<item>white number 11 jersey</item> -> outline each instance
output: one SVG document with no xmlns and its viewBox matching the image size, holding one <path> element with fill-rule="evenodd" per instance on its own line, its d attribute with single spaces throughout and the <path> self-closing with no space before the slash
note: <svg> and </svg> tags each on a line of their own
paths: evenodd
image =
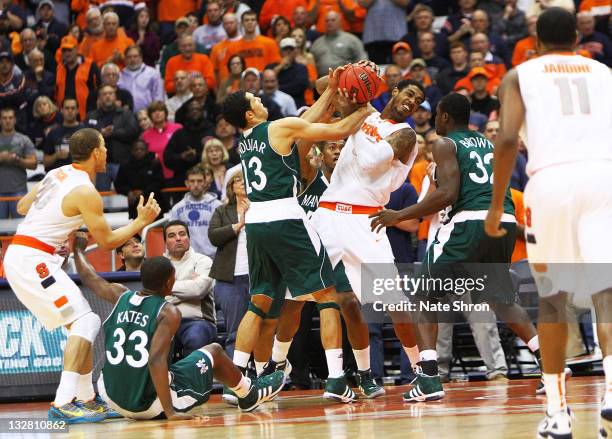
<svg viewBox="0 0 612 439">
<path fill-rule="evenodd" d="M 527 172 L 531 176 L 540 169 L 554 165 L 585 160 L 612 160 L 612 78 L 609 68 L 601 63 L 581 56 L 570 54 L 549 54 L 526 62 L 517 66 L 517 70 L 521 94 L 526 109 L 526 113 L 523 137 L 529 152 Z"/>
</svg>

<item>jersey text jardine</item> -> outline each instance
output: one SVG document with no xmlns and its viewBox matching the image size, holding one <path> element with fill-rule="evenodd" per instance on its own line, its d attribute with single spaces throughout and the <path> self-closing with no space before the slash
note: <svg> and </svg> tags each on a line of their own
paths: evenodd
<svg viewBox="0 0 612 439">
<path fill-rule="evenodd" d="M 240 154 L 244 154 L 247 151 L 255 151 L 259 153 L 259 154 L 263 154 L 263 152 L 266 147 L 266 142 L 260 142 L 256 139 L 247 138 L 249 139 L 244 139 L 240 141 L 239 146 L 239 150 Z"/>
</svg>

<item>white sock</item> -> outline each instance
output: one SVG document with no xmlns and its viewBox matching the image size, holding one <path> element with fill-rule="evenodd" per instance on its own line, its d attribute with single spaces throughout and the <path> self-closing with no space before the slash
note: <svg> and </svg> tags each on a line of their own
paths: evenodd
<svg viewBox="0 0 612 439">
<path fill-rule="evenodd" d="M 353 352 L 356 362 L 358 371 L 366 371 L 370 369 L 370 348 L 369 346 L 364 349 L 360 350 L 354 350 L 353 348 Z"/>
<path fill-rule="evenodd" d="M 549 416 L 551 416 L 561 411 L 566 410 L 565 385 L 565 372 L 557 374 L 551 374 L 543 373 L 542 376 L 545 385 L 547 401 L 547 412 Z"/>
<path fill-rule="evenodd" d="M 437 361 L 437 359 L 438 359 L 436 350 L 422 350 L 424 351 L 420 351 L 420 360 L 423 361 L 432 361 L 430 360 Z"/>
<path fill-rule="evenodd" d="M 537 335 L 535 336 L 527 342 L 527 345 L 531 352 L 536 352 L 539 348 L 539 339 Z"/>
<path fill-rule="evenodd" d="M 420 358 L 418 346 L 414 345 L 416 346 L 410 347 L 403 346 L 403 348 L 411 364 L 411 366 L 414 370 L 417 366 L 417 364 L 420 360 Z"/>
<path fill-rule="evenodd" d="M 233 360 L 234 364 L 235 364 L 239 367 L 246 368 L 251 355 L 252 354 L 236 350 L 234 351 Z"/>
<path fill-rule="evenodd" d="M 290 340 L 286 342 L 282 342 L 278 340 L 275 335 L 274 342 L 272 352 L 272 360 L 276 363 L 280 363 L 286 360 L 292 341 Z"/>
<path fill-rule="evenodd" d="M 338 378 L 343 376 L 343 362 L 342 349 L 326 349 L 325 352 L 329 374 L 328 377 L 331 378 Z"/>
<path fill-rule="evenodd" d="M 250 378 L 246 377 L 247 376 L 242 375 L 241 379 L 237 386 L 230 388 L 237 396 L 239 398 L 243 398 L 247 395 L 249 391 L 251 386 L 251 382 Z"/>
<path fill-rule="evenodd" d="M 605 395 L 604 397 L 603 406 L 607 408 L 612 407 L 612 355 L 607 355 L 603 360 L 603 366 L 605 375 L 606 385 Z"/>
<path fill-rule="evenodd" d="M 93 387 L 92 378 L 92 372 L 89 373 L 84 375 L 79 375 L 79 378 L 77 388 L 76 396 L 77 400 L 84 401 L 89 401 L 95 398 L 95 392 Z"/>
<path fill-rule="evenodd" d="M 57 389 L 55 398 L 54 403 L 58 408 L 72 401 L 76 397 L 79 380 L 80 375 L 76 372 L 66 371 L 62 371 L 59 385 Z"/>
<path fill-rule="evenodd" d="M 255 361 L 255 366 L 257 375 L 260 375 L 264 368 L 266 364 L 266 362 L 263 362 Z"/>
</svg>

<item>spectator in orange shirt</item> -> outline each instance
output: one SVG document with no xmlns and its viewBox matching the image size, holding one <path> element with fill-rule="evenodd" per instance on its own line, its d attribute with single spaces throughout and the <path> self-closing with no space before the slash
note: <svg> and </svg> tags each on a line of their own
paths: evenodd
<svg viewBox="0 0 612 439">
<path fill-rule="evenodd" d="M 292 17 L 296 8 L 301 7 L 308 8 L 308 0 L 266 0 L 261 9 L 259 17 L 259 24 L 262 34 L 267 35 L 272 23 L 273 19 L 278 16 L 282 16 L 288 19 Z"/>
<path fill-rule="evenodd" d="M 174 35 L 174 31 L 175 23 L 179 18 L 184 17 L 189 13 L 197 10 L 198 0 L 159 0 L 157 12 L 157 17 L 159 24 L 160 37 L 162 44 L 168 44 L 171 42 Z"/>
<path fill-rule="evenodd" d="M 107 63 L 114 63 L 121 67 L 125 66 L 124 59 L 124 53 L 126 48 L 136 43 L 132 39 L 128 37 L 123 33 L 118 33 L 119 25 L 119 18 L 117 14 L 113 12 L 107 12 L 103 17 L 103 23 L 105 38 L 94 43 L 91 48 L 91 57 L 99 67 Z"/>
<path fill-rule="evenodd" d="M 243 35 L 242 39 L 233 42 L 227 47 L 226 60 L 235 55 L 239 55 L 245 60 L 247 68 L 253 67 L 261 71 L 269 64 L 281 62 L 279 48 L 274 39 L 261 35 L 256 35 L 257 23 L 257 14 L 253 11 L 246 11 L 242 17 Z"/>
<path fill-rule="evenodd" d="M 205 79 L 208 90 L 214 90 L 216 84 L 214 74 L 214 69 L 212 63 L 206 54 L 195 53 L 195 41 L 192 35 L 186 35 L 182 36 L 178 42 L 179 54 L 171 58 L 166 65 L 165 84 L 165 88 L 168 93 L 174 93 L 174 75 L 176 71 L 183 70 L 189 73 L 199 73 Z"/>
<path fill-rule="evenodd" d="M 341 27 L 343 31 L 350 31 L 350 23 L 355 21 L 355 11 L 358 6 L 356 2 L 352 0 L 310 0 L 308 6 L 308 16 L 309 22 L 314 23 L 318 32 L 325 33 L 326 29 L 326 25 L 325 21 L 327 13 L 331 11 L 337 12 L 340 16 L 341 22 Z M 367 10 L 363 15 L 364 20 Z"/>
<path fill-rule="evenodd" d="M 84 36 L 79 46 L 79 53 L 85 57 L 91 57 L 91 48 L 93 44 L 103 39 L 104 37 L 104 28 L 102 20 L 102 15 L 98 7 L 93 7 L 86 12 L 86 18 L 87 26 L 84 31 Z"/>
<path fill-rule="evenodd" d="M 229 74 L 226 53 L 230 43 L 237 41 L 241 38 L 239 31 L 239 25 L 237 16 L 233 13 L 225 13 L 222 19 L 222 24 L 227 36 L 224 40 L 214 45 L 209 56 L 214 68 L 215 76 L 217 84 L 220 84 L 226 80 Z"/>
<path fill-rule="evenodd" d="M 514 49 L 512 57 L 512 66 L 514 67 L 528 60 L 537 56 L 536 41 L 536 28 L 537 16 L 531 16 L 527 18 L 527 22 L 529 35 L 525 38 L 518 41 Z"/>
</svg>

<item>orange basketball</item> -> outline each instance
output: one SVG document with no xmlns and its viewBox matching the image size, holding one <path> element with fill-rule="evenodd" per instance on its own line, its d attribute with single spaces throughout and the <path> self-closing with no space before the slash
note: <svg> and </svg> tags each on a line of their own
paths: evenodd
<svg viewBox="0 0 612 439">
<path fill-rule="evenodd" d="M 339 80 L 339 85 L 340 87 L 348 90 L 350 96 L 355 96 L 358 103 L 361 104 L 365 104 L 371 100 L 377 95 L 379 87 L 379 80 L 376 74 L 369 68 L 362 66 L 352 64 L 341 73 Z"/>
</svg>

